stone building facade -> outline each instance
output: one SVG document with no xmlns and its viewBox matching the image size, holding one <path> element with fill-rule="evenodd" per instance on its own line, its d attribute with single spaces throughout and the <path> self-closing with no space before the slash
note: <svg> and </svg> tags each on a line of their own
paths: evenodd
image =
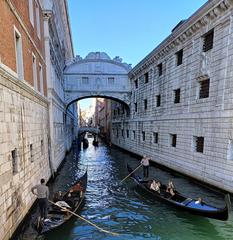
<svg viewBox="0 0 233 240">
<path fill-rule="evenodd" d="M 1 0 L 0 5 L 0 100 L 0 207 L 0 239 L 9 239 L 16 228 L 28 211 L 36 197 L 30 194 L 32 185 L 36 184 L 43 176 L 47 181 L 51 173 L 48 154 L 48 141 L 49 137 L 48 124 L 48 108 L 45 53 L 44 48 L 44 38 L 43 15 L 41 6 L 38 1 L 16 0 Z M 30 3 L 35 13 L 33 16 L 29 11 L 29 5 Z"/>
<path fill-rule="evenodd" d="M 220 188 L 233 192 L 232 182 L 233 178 L 233 85 L 232 81 L 233 71 L 233 0 L 212 0 L 205 4 L 187 20 L 182 21 L 172 30 L 171 34 L 148 55 L 132 69 L 129 74 L 132 91 L 130 107 L 131 111 L 129 116 L 121 111 L 113 115 L 111 137 L 113 143 L 125 149 L 141 155 L 146 154 L 150 156 L 153 161 Z"/>
<path fill-rule="evenodd" d="M 66 153 L 71 147 L 72 142 L 77 134 L 78 116 L 76 103 L 70 105 L 68 109 L 66 107 L 64 87 L 64 79 L 63 70 L 67 61 L 68 61 L 74 57 L 72 41 L 70 28 L 69 17 L 67 9 L 67 1 L 65 0 L 54 1 L 48 0 L 40 0 L 43 8 L 45 32 L 45 51 L 47 70 L 48 91 L 49 109 L 50 142 L 50 155 L 52 171 L 56 172 L 59 166 L 64 158 Z"/>
</svg>

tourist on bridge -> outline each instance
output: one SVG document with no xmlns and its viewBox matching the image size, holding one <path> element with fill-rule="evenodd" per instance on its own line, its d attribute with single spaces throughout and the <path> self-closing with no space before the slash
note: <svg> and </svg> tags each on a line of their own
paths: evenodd
<svg viewBox="0 0 233 240">
<path fill-rule="evenodd" d="M 148 178 L 149 176 L 149 160 L 152 160 L 150 158 L 145 155 L 144 155 L 141 161 L 141 163 L 143 167 L 143 172 L 144 178 Z"/>
<path fill-rule="evenodd" d="M 45 183 L 45 179 L 42 178 L 40 181 L 42 183 L 31 188 L 31 190 L 33 194 L 37 196 L 39 204 L 39 207 L 41 220 L 46 220 L 47 218 L 47 208 L 48 204 L 49 190 Z M 36 189 L 36 193 L 35 191 Z"/>
</svg>

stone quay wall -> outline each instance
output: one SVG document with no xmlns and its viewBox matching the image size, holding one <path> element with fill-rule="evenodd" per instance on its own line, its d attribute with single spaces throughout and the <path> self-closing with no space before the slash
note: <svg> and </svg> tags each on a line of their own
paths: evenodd
<svg viewBox="0 0 233 240">
<path fill-rule="evenodd" d="M 0 184 L 0 239 L 6 240 L 10 238 L 18 225 L 27 213 L 35 200 L 35 196 L 31 192 L 31 187 L 38 183 L 42 177 L 48 180 L 50 176 L 50 170 L 48 152 L 48 103 L 45 97 L 34 91 L 32 87 L 24 81 L 18 80 L 14 75 L 9 73 L 5 66 L 0 65 Z"/>
</svg>

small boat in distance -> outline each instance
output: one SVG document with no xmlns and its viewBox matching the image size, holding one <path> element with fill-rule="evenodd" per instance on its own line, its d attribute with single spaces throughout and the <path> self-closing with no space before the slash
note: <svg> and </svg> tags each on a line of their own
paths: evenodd
<svg viewBox="0 0 233 240">
<path fill-rule="evenodd" d="M 131 177 L 136 183 L 139 187 L 147 192 L 152 196 L 155 197 L 160 200 L 177 208 L 188 212 L 192 214 L 198 215 L 210 218 L 221 220 L 227 220 L 228 218 L 228 214 L 230 202 L 229 198 L 229 194 L 226 195 L 225 199 L 225 203 L 226 203 L 224 208 L 218 208 L 204 202 L 198 203 L 197 204 L 197 200 L 188 197 L 181 194 L 177 191 L 175 191 L 175 195 L 173 196 L 169 196 L 168 198 L 166 190 L 167 189 L 166 185 L 161 184 L 160 191 L 160 193 L 157 192 L 151 189 L 150 188 L 149 184 L 149 180 L 143 180 L 138 176 L 135 175 L 135 173 L 131 173 Z M 132 169 L 127 163 L 127 168 L 129 173 L 134 172 L 133 171 Z"/>
<path fill-rule="evenodd" d="M 76 183 L 71 187 L 69 189 L 63 196 L 60 202 L 65 202 L 66 206 L 70 206 L 69 210 L 76 213 L 80 211 L 84 203 L 85 194 L 87 185 L 87 170 L 84 175 L 76 181 Z M 62 225 L 69 220 L 72 216 L 72 214 L 63 210 L 57 206 L 53 205 L 52 204 L 49 208 L 48 215 L 48 219 L 45 220 L 47 221 L 41 221 L 39 220 L 36 225 L 36 229 L 39 234 L 44 234 Z M 81 187 L 82 193 L 80 193 L 80 185 Z"/>
<path fill-rule="evenodd" d="M 84 149 L 88 148 L 89 144 L 88 139 L 84 138 L 83 141 L 83 149 Z"/>
</svg>

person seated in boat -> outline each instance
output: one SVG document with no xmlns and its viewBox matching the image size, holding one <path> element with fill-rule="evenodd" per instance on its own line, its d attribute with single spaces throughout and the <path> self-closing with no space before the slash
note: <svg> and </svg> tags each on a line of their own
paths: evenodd
<svg viewBox="0 0 233 240">
<path fill-rule="evenodd" d="M 201 197 L 198 197 L 197 201 L 195 201 L 195 204 L 199 204 L 203 205 L 203 202 Z"/>
<path fill-rule="evenodd" d="M 82 197 L 83 195 L 83 188 L 81 180 L 80 182 L 79 182 L 72 188 L 73 192 L 78 193 L 79 193 L 79 197 Z"/>
<path fill-rule="evenodd" d="M 169 197 L 169 194 L 171 198 L 172 197 L 175 195 L 175 190 L 173 182 L 169 179 L 169 181 L 167 187 L 166 192 Z"/>
<path fill-rule="evenodd" d="M 161 185 L 159 181 L 157 181 L 153 180 L 150 186 L 150 189 L 155 191 L 156 193 L 157 191 L 160 195 L 160 187 Z"/>
<path fill-rule="evenodd" d="M 68 193 L 69 194 L 67 194 L 64 196 L 64 200 L 71 208 L 74 207 L 74 203 L 73 192 L 74 192 L 72 188 Z"/>
<path fill-rule="evenodd" d="M 63 199 L 63 195 L 62 191 L 59 191 L 55 193 L 53 198 L 53 202 L 55 202 L 55 203 L 59 201 L 62 201 Z"/>
</svg>

